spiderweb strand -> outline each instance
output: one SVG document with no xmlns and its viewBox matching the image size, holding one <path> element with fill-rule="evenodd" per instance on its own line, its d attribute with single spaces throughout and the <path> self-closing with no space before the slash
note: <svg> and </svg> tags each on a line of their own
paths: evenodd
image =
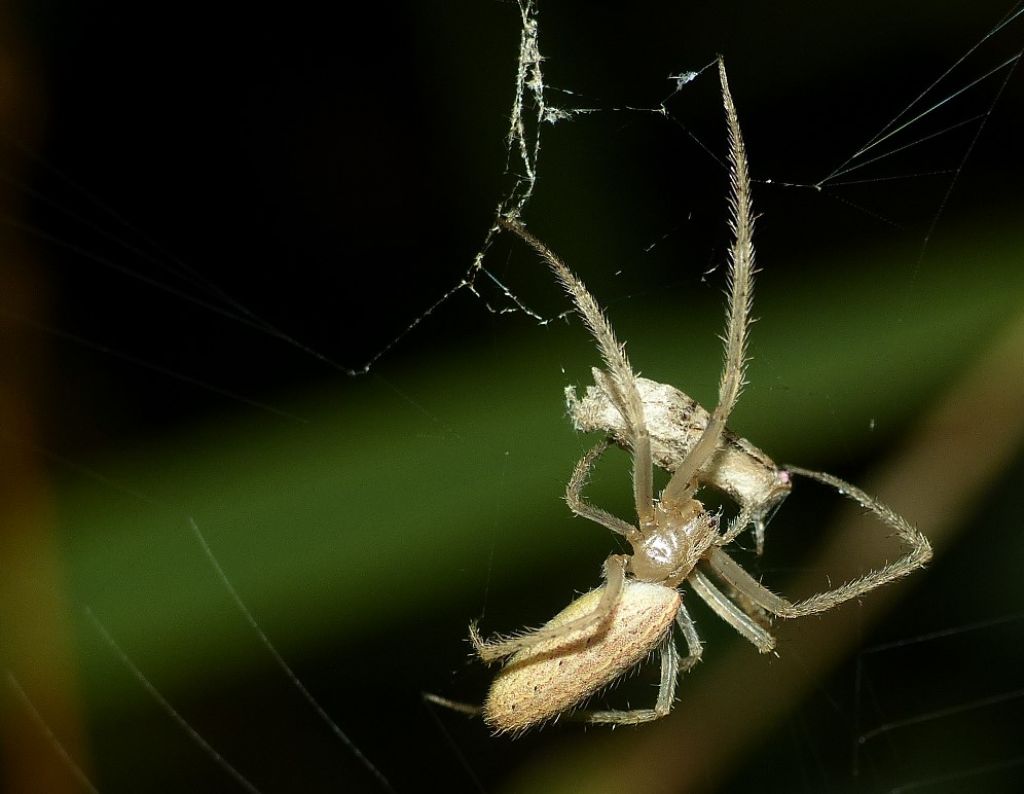
<svg viewBox="0 0 1024 794">
<path fill-rule="evenodd" d="M 512 185 L 496 206 L 494 218 L 519 214 L 530 200 L 537 182 L 537 168 L 541 147 L 541 126 L 546 121 L 551 122 L 558 116 L 546 106 L 536 2 L 532 0 L 519 0 L 521 29 L 515 90 L 506 139 L 506 156 L 505 175 L 512 177 Z M 494 285 L 507 303 L 505 307 L 493 305 L 484 299 L 485 308 L 494 315 L 518 311 L 542 323 L 547 322 L 539 313 L 525 304 L 493 273 L 484 266 L 485 258 L 500 230 L 496 222 L 488 228 L 481 245 L 464 275 L 455 285 L 442 294 L 361 367 L 350 374 L 366 374 L 380 360 L 458 293 L 465 290 L 482 300 L 482 294 L 477 288 L 477 280 L 482 276 Z"/>
<path fill-rule="evenodd" d="M 8 684 L 38 729 L 49 741 L 54 749 L 81 786 L 92 794 L 99 794 L 99 790 L 90 780 L 83 770 L 74 760 L 64 745 L 57 737 L 35 705 L 29 697 L 12 671 L 7 671 L 7 678 Z"/>
<path fill-rule="evenodd" d="M 211 759 L 241 787 L 251 794 L 260 794 L 260 790 L 243 775 L 228 761 L 179 713 L 135 664 L 89 607 L 85 607 L 85 614 L 101 637 L 123 665 L 167 714 L 171 717 L 196 745 L 209 755 Z"/>
<path fill-rule="evenodd" d="M 386 791 L 394 792 L 394 788 L 383 774 L 358 748 L 313 696 L 281 655 L 259 624 L 240 596 L 221 566 L 205 537 L 194 520 L 189 518 L 188 523 L 195 538 L 222 585 L 233 601 L 243 617 L 265 648 L 271 657 L 308 704 L 334 735 L 377 780 Z"/>
<path fill-rule="evenodd" d="M 901 120 L 951 74 L 969 58 L 984 44 L 1024 14 L 1024 4 L 1017 4 L 1011 11 L 934 80 L 894 117 L 877 132 L 873 137 L 817 184 L 822 185 L 850 170 L 846 166 L 897 133 L 923 118 L 966 90 L 1002 69 L 1006 68 L 1020 59 L 1022 52 L 1020 51 L 981 77 L 925 110 L 917 114 L 910 120 L 901 123 Z"/>
</svg>

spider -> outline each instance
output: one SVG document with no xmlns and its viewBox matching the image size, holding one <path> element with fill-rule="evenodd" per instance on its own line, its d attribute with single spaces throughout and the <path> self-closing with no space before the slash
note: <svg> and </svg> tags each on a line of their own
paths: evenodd
<svg viewBox="0 0 1024 794">
<path fill-rule="evenodd" d="M 660 719 L 672 710 L 678 676 L 701 660 L 702 644 L 682 597 L 684 582 L 725 621 L 764 654 L 772 650 L 776 642 L 767 629 L 768 617 L 791 618 L 822 612 L 912 572 L 931 558 L 929 541 L 906 520 L 853 485 L 831 475 L 796 467 L 778 468 L 766 455 L 725 429 L 745 381 L 746 348 L 754 273 L 753 220 L 746 153 L 723 61 L 718 66 L 729 137 L 731 229 L 724 364 L 716 407 L 710 413 L 673 388 L 637 377 L 600 306 L 578 277 L 548 248 L 513 218 L 500 218 L 498 224 L 524 241 L 549 265 L 596 342 L 605 370 L 594 370 L 597 385 L 572 412 L 577 427 L 604 430 L 610 435 L 584 454 L 571 475 L 565 498 L 571 510 L 625 538 L 632 553 L 611 555 L 604 564 L 602 585 L 575 600 L 543 627 L 511 636 L 483 640 L 474 623 L 469 635 L 477 656 L 486 663 L 506 658 L 480 711 L 494 733 L 519 733 L 574 710 L 595 693 L 609 685 L 656 651 L 660 657 L 660 686 L 654 707 L 583 712 L 580 716 L 589 723 L 634 724 Z M 909 548 L 904 556 L 857 579 L 797 602 L 790 601 L 766 589 L 723 550 L 751 522 L 760 548 L 764 516 L 788 494 L 794 474 L 827 484 L 874 513 Z M 588 502 L 582 493 L 590 473 L 613 439 L 631 450 L 636 523 L 630 523 Z M 695 497 L 703 484 L 730 494 L 740 506 L 740 515 L 727 527 Z M 667 484 L 656 498 L 652 488 L 655 462 L 673 471 Z M 687 647 L 686 657 L 680 658 L 672 633 L 677 624 Z M 658 414 L 662 423 L 652 430 L 651 415 Z M 652 436 L 661 453 L 652 454 Z M 579 407 L 590 400 L 590 412 Z"/>
</svg>

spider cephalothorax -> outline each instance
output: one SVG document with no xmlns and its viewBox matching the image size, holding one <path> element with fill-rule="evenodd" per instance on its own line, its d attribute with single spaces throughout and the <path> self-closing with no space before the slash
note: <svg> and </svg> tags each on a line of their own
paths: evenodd
<svg viewBox="0 0 1024 794">
<path fill-rule="evenodd" d="M 628 571 L 637 580 L 677 585 L 686 578 L 709 547 L 713 545 L 718 536 L 719 521 L 718 515 L 707 512 L 699 501 L 692 499 L 681 505 L 659 503 L 655 505 L 653 520 L 628 537 L 633 553 L 629 558 Z"/>
</svg>

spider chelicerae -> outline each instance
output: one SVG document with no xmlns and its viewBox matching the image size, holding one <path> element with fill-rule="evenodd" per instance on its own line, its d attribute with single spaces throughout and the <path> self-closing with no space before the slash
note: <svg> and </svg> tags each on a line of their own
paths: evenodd
<svg viewBox="0 0 1024 794">
<path fill-rule="evenodd" d="M 746 153 L 723 62 L 717 63 L 730 141 L 731 225 L 734 237 L 729 257 L 725 355 L 717 405 L 710 413 L 675 388 L 637 377 L 598 302 L 566 265 L 514 218 L 501 218 L 497 223 L 532 247 L 551 268 L 594 338 L 604 363 L 582 402 L 570 397 L 570 412 L 578 429 L 603 430 L 608 436 L 587 452 L 577 465 L 566 488 L 569 509 L 625 538 L 633 553 L 611 555 L 604 564 L 604 584 L 578 598 L 543 627 L 511 636 L 483 640 L 475 626 L 469 627 L 473 648 L 484 663 L 506 659 L 480 711 L 495 733 L 520 732 L 571 711 L 656 651 L 661 663 L 660 688 L 653 708 L 583 712 L 580 716 L 590 723 L 629 724 L 656 720 L 671 712 L 678 676 L 700 660 L 703 647 L 680 592 L 684 582 L 721 618 L 765 654 L 776 644 L 767 628 L 769 616 L 792 618 L 822 612 L 905 575 L 931 558 L 929 541 L 902 517 L 854 486 L 834 476 L 796 467 L 778 468 L 764 453 L 727 431 L 726 424 L 745 382 L 746 349 L 754 274 L 753 219 Z M 760 552 L 766 515 L 789 493 L 793 474 L 831 486 L 872 512 L 909 548 L 904 557 L 846 583 L 799 601 L 790 601 L 766 589 L 723 549 L 751 524 Z M 631 523 L 587 502 L 582 493 L 589 474 L 612 440 L 631 450 L 636 523 Z M 739 515 L 726 527 L 695 496 L 705 484 L 726 492 L 740 504 Z M 669 482 L 656 498 L 652 488 L 655 463 L 671 471 Z M 685 657 L 679 658 L 672 626 L 678 625 L 688 649 Z M 458 704 L 430 695 L 435 702 L 459 708 Z"/>
</svg>

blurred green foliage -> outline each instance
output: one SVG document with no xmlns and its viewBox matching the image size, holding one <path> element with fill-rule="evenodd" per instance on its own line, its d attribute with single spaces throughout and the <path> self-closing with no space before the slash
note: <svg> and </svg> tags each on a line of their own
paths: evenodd
<svg viewBox="0 0 1024 794">
<path fill-rule="evenodd" d="M 76 603 L 89 604 L 145 670 L 162 680 L 221 674 L 251 658 L 252 647 L 238 641 L 238 618 L 188 530 L 187 518 L 196 520 L 237 587 L 285 646 L 375 630 L 408 617 L 408 612 L 478 601 L 480 588 L 551 566 L 571 552 L 580 532 L 570 532 L 560 492 L 585 441 L 572 435 L 560 394 L 565 384 L 589 382 L 588 368 L 598 360 L 581 325 L 565 327 L 534 327 L 505 335 L 499 342 L 425 360 L 420 367 L 338 384 L 336 389 L 282 403 L 303 421 L 283 421 L 255 411 L 213 422 L 184 437 L 165 440 L 95 465 L 113 484 L 124 483 L 141 498 L 84 477 L 60 490 L 60 524 Z M 969 246 L 949 246 L 931 259 L 910 293 L 887 281 L 893 265 L 881 254 L 860 253 L 856 261 L 830 263 L 827 288 L 818 283 L 772 284 L 770 270 L 760 274 L 750 382 L 734 425 L 775 457 L 824 464 L 862 451 L 877 436 L 897 435 L 1016 309 L 1024 292 L 1024 247 L 1017 235 L 983 227 L 966 230 L 964 239 L 986 238 L 985 279 L 965 278 L 957 264 L 974 256 Z M 721 323 L 718 293 L 706 289 L 684 313 L 665 302 L 649 305 L 636 301 L 617 307 L 612 319 L 628 343 L 635 363 L 646 375 L 691 388 L 710 403 L 719 364 L 714 335 Z M 123 688 L 101 660 L 90 678 L 105 688 Z"/>
</svg>

